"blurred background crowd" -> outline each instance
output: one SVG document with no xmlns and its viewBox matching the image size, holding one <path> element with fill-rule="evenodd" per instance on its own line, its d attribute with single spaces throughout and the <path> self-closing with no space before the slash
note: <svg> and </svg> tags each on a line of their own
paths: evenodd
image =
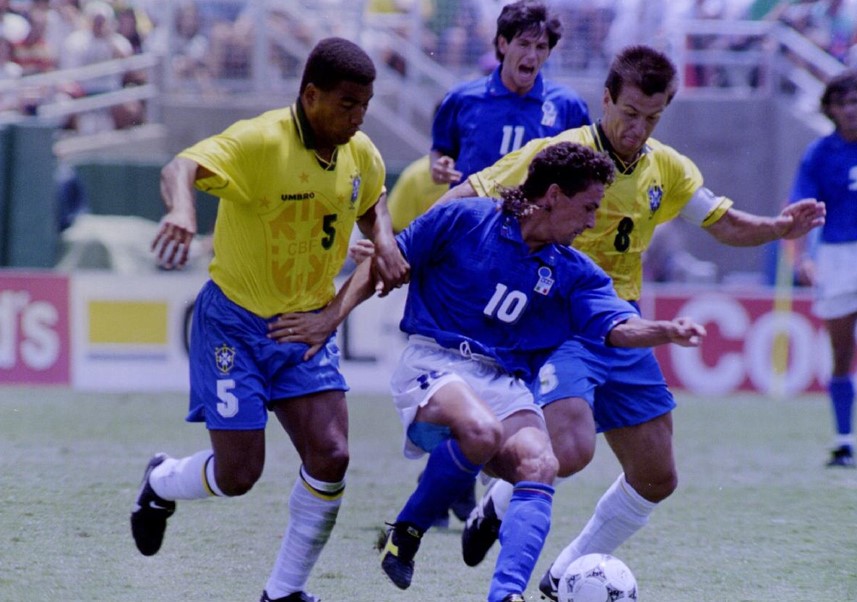
<svg viewBox="0 0 857 602">
<path fill-rule="evenodd" d="M 308 5 L 302 0 L 0 0 L 0 110 L 33 114 L 41 102 L 81 98 L 147 83 L 146 69 L 114 72 L 87 78 L 73 77 L 14 89 L 2 81 L 82 67 L 150 52 L 168 63 L 168 83 L 201 93 L 214 94 L 237 89 L 233 82 L 253 79 L 254 58 L 264 53 L 267 73 L 281 79 L 296 76 L 305 50 L 318 36 L 318 22 L 323 19 L 330 32 L 346 35 L 357 27 L 371 26 L 366 41 L 392 70 L 404 76 L 410 63 L 427 58 L 459 78 L 490 70 L 495 63 L 492 41 L 496 17 L 505 0 L 378 0 L 339 2 L 319 0 Z M 687 20 L 774 22 L 788 26 L 844 65 L 857 64 L 855 28 L 857 2 L 852 0 L 557 0 L 552 3 L 562 18 L 566 32 L 548 67 L 554 73 L 603 73 L 612 54 L 627 43 L 642 42 L 666 49 L 681 44 L 674 52 L 708 49 L 751 49 L 762 43 L 757 36 L 698 33 L 676 42 L 677 24 Z M 65 126 L 90 130 L 107 127 L 125 128 L 147 119 L 142 99 L 111 105 L 109 120 L 94 118 L 83 124 L 70 117 Z M 734 86 L 734 69 L 695 64 L 684 71 L 685 86 Z M 740 76 L 751 86 L 758 74 L 746 69 Z M 267 30 L 266 41 L 257 34 L 260 26 Z M 414 57 L 412 46 L 416 46 L 424 57 Z"/>
</svg>

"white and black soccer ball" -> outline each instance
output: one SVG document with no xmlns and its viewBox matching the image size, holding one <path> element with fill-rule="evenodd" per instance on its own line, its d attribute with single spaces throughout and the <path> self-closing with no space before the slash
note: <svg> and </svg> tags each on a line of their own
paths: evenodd
<svg viewBox="0 0 857 602">
<path fill-rule="evenodd" d="M 558 584 L 558 602 L 625 602 L 638 600 L 636 579 L 628 567 L 620 559 L 608 554 L 588 554 L 577 559 L 569 565 Z"/>
</svg>

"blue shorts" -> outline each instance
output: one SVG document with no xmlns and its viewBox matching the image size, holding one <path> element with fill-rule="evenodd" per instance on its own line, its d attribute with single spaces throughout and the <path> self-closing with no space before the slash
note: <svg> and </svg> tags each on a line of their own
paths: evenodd
<svg viewBox="0 0 857 602">
<path fill-rule="evenodd" d="M 339 369 L 339 351 L 332 333 L 324 348 L 308 361 L 301 359 L 309 346 L 302 343 L 279 343 L 266 337 L 268 321 L 246 310 L 229 300 L 213 282 L 209 281 L 204 285 L 197 298 L 192 319 L 190 349 L 190 406 L 186 421 L 205 422 L 209 429 L 226 430 L 250 430 L 263 429 L 267 423 L 271 402 L 331 390 L 347 391 L 348 387 Z"/>
<path fill-rule="evenodd" d="M 532 386 L 536 403 L 543 407 L 557 400 L 571 397 L 584 398 L 593 409 L 596 426 L 599 432 L 641 424 L 669 412 L 676 407 L 675 402 L 651 348 L 626 348 L 608 347 L 604 343 L 576 338 L 565 343 L 552 353 L 539 372 L 539 379 Z"/>
</svg>

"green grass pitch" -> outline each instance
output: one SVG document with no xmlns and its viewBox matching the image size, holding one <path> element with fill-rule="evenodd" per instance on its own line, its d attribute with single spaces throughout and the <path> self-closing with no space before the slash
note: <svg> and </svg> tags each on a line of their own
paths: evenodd
<svg viewBox="0 0 857 602">
<path fill-rule="evenodd" d="M 277 422 L 269 424 L 267 465 L 263 479 L 243 498 L 179 503 L 159 555 L 147 559 L 138 554 L 129 535 L 128 516 L 145 463 L 153 452 L 187 455 L 208 444 L 204 426 L 184 423 L 185 395 L 89 394 L 49 388 L 0 388 L 0 601 L 57 600 L 97 602 L 258 601 L 287 520 L 286 501 L 299 464 Z M 648 526 L 615 552 L 636 574 L 642 602 L 857 601 L 857 471 L 824 469 L 832 421 L 823 395 L 777 400 L 747 394 L 713 400 L 681 395 L 675 416 L 679 490 L 655 512 Z M 352 458 L 346 497 L 336 529 L 310 580 L 309 590 L 328 602 L 461 600 L 484 601 L 496 551 L 479 567 L 467 568 L 460 559 L 460 524 L 453 518 L 450 530 L 430 530 L 419 553 L 413 587 L 402 593 L 383 577 L 373 545 L 385 520 L 392 520 L 412 488 L 423 463 L 405 460 L 400 454 L 401 432 L 390 399 L 354 395 L 350 397 Z M 537 581 L 556 553 L 584 523 L 601 493 L 616 477 L 619 468 L 602 438 L 594 461 L 584 472 L 558 486 L 552 531 L 526 597 L 538 601 Z"/>
</svg>

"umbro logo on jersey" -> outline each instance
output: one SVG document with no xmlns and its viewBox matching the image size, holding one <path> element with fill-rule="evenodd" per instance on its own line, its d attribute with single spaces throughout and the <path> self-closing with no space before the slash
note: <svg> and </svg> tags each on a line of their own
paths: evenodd
<svg viewBox="0 0 857 602">
<path fill-rule="evenodd" d="M 287 194 L 281 194 L 280 198 L 283 201 L 296 201 L 313 199 L 315 196 L 315 192 L 303 192 L 305 193 Z"/>
</svg>

